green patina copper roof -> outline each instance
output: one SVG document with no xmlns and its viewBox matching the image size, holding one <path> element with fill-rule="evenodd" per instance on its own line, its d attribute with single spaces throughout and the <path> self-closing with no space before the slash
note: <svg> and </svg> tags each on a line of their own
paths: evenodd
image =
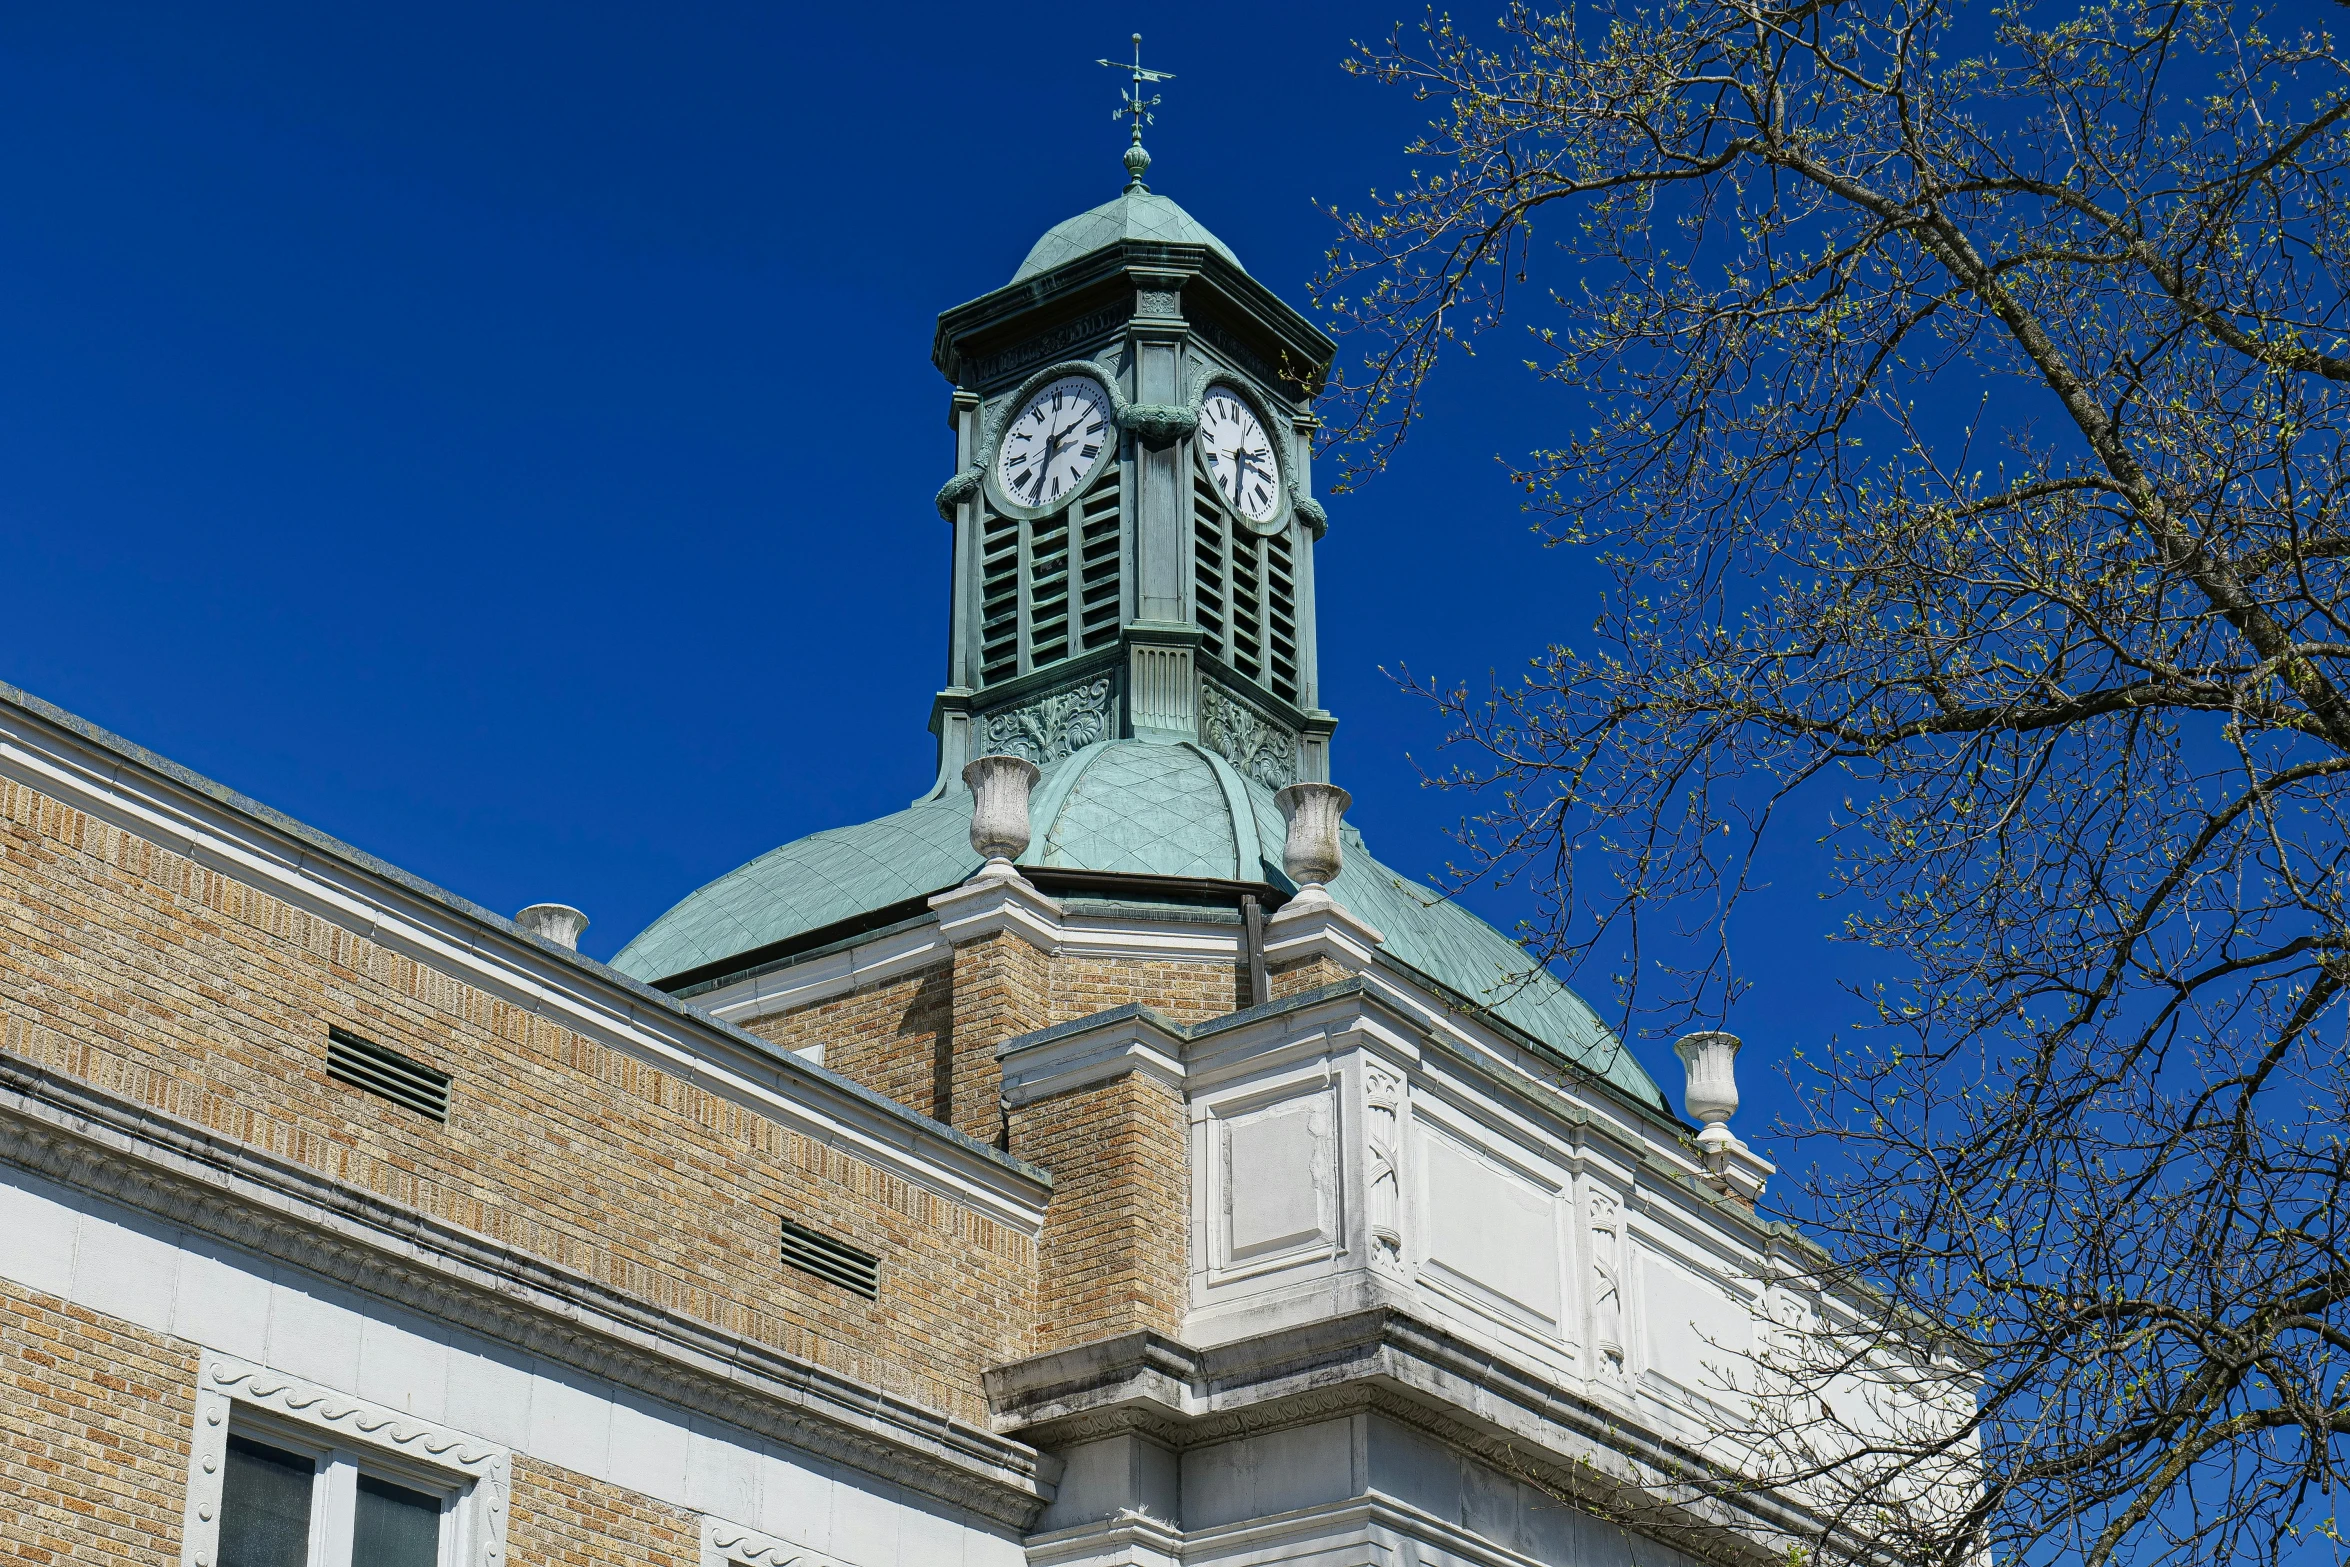
<svg viewBox="0 0 2350 1567">
<path fill-rule="evenodd" d="M 1169 198 L 1131 188 L 1114 200 L 1058 223 L 1037 241 L 1013 277 L 1015 284 L 1124 239 L 1200 245 L 1213 250 L 1237 268 L 1241 262 L 1227 246 Z"/>
<path fill-rule="evenodd" d="M 689 895 L 634 939 L 611 963 L 621 972 L 649 983 L 952 887 L 979 867 L 968 840 L 971 797 L 959 789 L 875 821 L 820 833 L 777 848 Z M 1272 793 L 1197 746 L 1126 740 L 1094 745 L 1046 769 L 1031 798 L 1034 838 L 1021 864 L 1130 874 L 1288 883 L 1278 864 L 1285 827 Z M 1523 948 L 1467 910 L 1373 860 L 1350 825 L 1342 873 L 1330 888 L 1339 901 L 1382 933 L 1387 955 L 1487 1009 L 1650 1106 L 1668 1108 L 1655 1083 L 1583 1000 L 1545 971 L 1532 970 Z"/>
</svg>

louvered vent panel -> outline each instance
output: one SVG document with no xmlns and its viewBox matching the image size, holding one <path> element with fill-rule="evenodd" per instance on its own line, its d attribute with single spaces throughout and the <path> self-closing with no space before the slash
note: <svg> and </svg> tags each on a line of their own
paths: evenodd
<svg viewBox="0 0 2350 1567">
<path fill-rule="evenodd" d="M 1194 610 L 1207 650 L 1224 655 L 1227 626 L 1226 531 L 1223 512 L 1211 483 L 1202 476 L 1195 475 Z"/>
<path fill-rule="evenodd" d="M 1262 540 L 1235 529 L 1231 553 L 1229 660 L 1238 673 L 1260 681 L 1264 678 L 1262 639 L 1263 629 L 1261 597 L 1263 583 L 1261 567 Z"/>
<path fill-rule="evenodd" d="M 1065 658 L 1069 652 L 1069 513 L 1031 521 L 1030 562 L 1030 669 L 1039 668 Z"/>
<path fill-rule="evenodd" d="M 871 1300 L 877 1298 L 879 1259 L 824 1233 L 783 1219 L 781 1253 L 783 1262 Z"/>
<path fill-rule="evenodd" d="M 444 1123 L 448 1117 L 450 1076 L 337 1026 L 328 1028 L 328 1070 L 329 1076 Z"/>
<path fill-rule="evenodd" d="M 1118 472 L 1114 465 L 1105 480 L 1086 497 L 1078 510 L 1081 584 L 1081 646 L 1088 650 L 1115 642 L 1118 630 L 1120 607 L 1120 494 Z"/>
<path fill-rule="evenodd" d="M 1018 673 L 1019 623 L 1019 563 L 1020 523 L 1015 519 L 990 515 L 984 524 L 981 548 L 980 661 L 983 684 L 1008 679 Z"/>
<path fill-rule="evenodd" d="M 1297 701 L 1299 691 L 1295 591 L 1291 535 L 1287 528 L 1263 541 L 1265 548 L 1268 687 L 1277 695 L 1290 702 Z"/>
</svg>

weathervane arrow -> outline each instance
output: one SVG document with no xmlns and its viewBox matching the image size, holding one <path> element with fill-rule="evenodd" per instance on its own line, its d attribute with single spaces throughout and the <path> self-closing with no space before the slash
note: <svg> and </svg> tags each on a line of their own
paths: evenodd
<svg viewBox="0 0 2350 1567">
<path fill-rule="evenodd" d="M 1113 119 L 1131 116 L 1133 123 L 1130 145 L 1123 160 L 1131 176 L 1129 190 L 1147 190 L 1142 177 L 1152 160 L 1142 145 L 1142 126 L 1147 123 L 1156 123 L 1151 111 L 1162 101 L 1159 95 L 1144 96 L 1144 86 L 1174 79 L 1174 73 L 1146 68 L 1140 60 L 1141 33 L 1131 35 L 1135 54 L 1131 63 L 1104 58 L 1097 60 L 1097 65 L 1130 72 L 1131 86 L 1121 99 L 1121 107 L 1113 112 Z"/>
</svg>

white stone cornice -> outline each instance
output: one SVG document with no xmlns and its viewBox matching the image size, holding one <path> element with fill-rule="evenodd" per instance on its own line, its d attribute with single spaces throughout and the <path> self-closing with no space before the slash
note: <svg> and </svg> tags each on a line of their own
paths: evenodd
<svg viewBox="0 0 2350 1567">
<path fill-rule="evenodd" d="M 688 1003 L 732 1025 L 794 1010 L 877 986 L 951 959 L 951 948 L 935 921 L 928 921 L 745 977 L 691 997 Z"/>
<path fill-rule="evenodd" d="M 997 1050 L 1003 1073 L 1003 1102 L 1014 1109 L 1049 1096 L 1136 1071 L 1180 1090 L 1184 1077 L 1182 1032 L 1146 1009 L 1130 1006 L 1014 1039 Z"/>
<path fill-rule="evenodd" d="M 1011 932 L 1049 955 L 1060 950 L 1065 919 L 1062 906 L 1039 891 L 1008 862 L 992 862 L 967 881 L 928 900 L 938 916 L 940 933 L 949 944 L 959 947 L 1000 932 Z"/>
<path fill-rule="evenodd" d="M 1463 1452 L 1619 1513 L 1637 1515 L 1644 1532 L 1700 1535 L 1725 1562 L 1783 1563 L 1787 1544 L 1817 1537 L 1823 1520 L 1765 1486 L 1742 1486 L 1699 1451 L 1667 1433 L 1510 1363 L 1417 1316 L 1381 1306 L 1202 1349 L 1145 1331 L 991 1369 L 985 1383 L 998 1426 L 1057 1449 L 1128 1432 L 1181 1451 L 1362 1411 L 1375 1411 Z M 1727 1484 L 1691 1486 L 1699 1475 Z"/>
<path fill-rule="evenodd" d="M 1267 923 L 1265 954 L 1268 964 L 1280 966 L 1315 957 L 1326 957 L 1350 972 L 1360 972 L 1375 965 L 1384 937 L 1322 889 L 1308 888 L 1286 901 Z"/>
</svg>

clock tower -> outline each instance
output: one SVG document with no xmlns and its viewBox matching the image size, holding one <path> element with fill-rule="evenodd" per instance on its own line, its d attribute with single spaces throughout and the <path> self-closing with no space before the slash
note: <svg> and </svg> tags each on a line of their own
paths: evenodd
<svg viewBox="0 0 2350 1567">
<path fill-rule="evenodd" d="M 1040 239 L 1008 283 L 940 316 L 932 356 L 951 390 L 956 472 L 938 493 L 938 511 L 954 532 L 948 675 L 932 710 L 939 762 L 933 797 L 952 789 L 971 756 L 1010 752 L 1047 765 L 1102 739 L 1198 743 L 1265 787 L 1327 779 L 1334 718 L 1320 707 L 1316 677 L 1313 551 L 1328 523 L 1311 487 L 1312 405 L 1335 349 L 1324 333 L 1247 273 L 1231 250 L 1175 203 L 1142 182 L 1150 160 L 1137 141 L 1125 155 L 1131 179 L 1119 197 L 1057 225 Z"/>
</svg>

